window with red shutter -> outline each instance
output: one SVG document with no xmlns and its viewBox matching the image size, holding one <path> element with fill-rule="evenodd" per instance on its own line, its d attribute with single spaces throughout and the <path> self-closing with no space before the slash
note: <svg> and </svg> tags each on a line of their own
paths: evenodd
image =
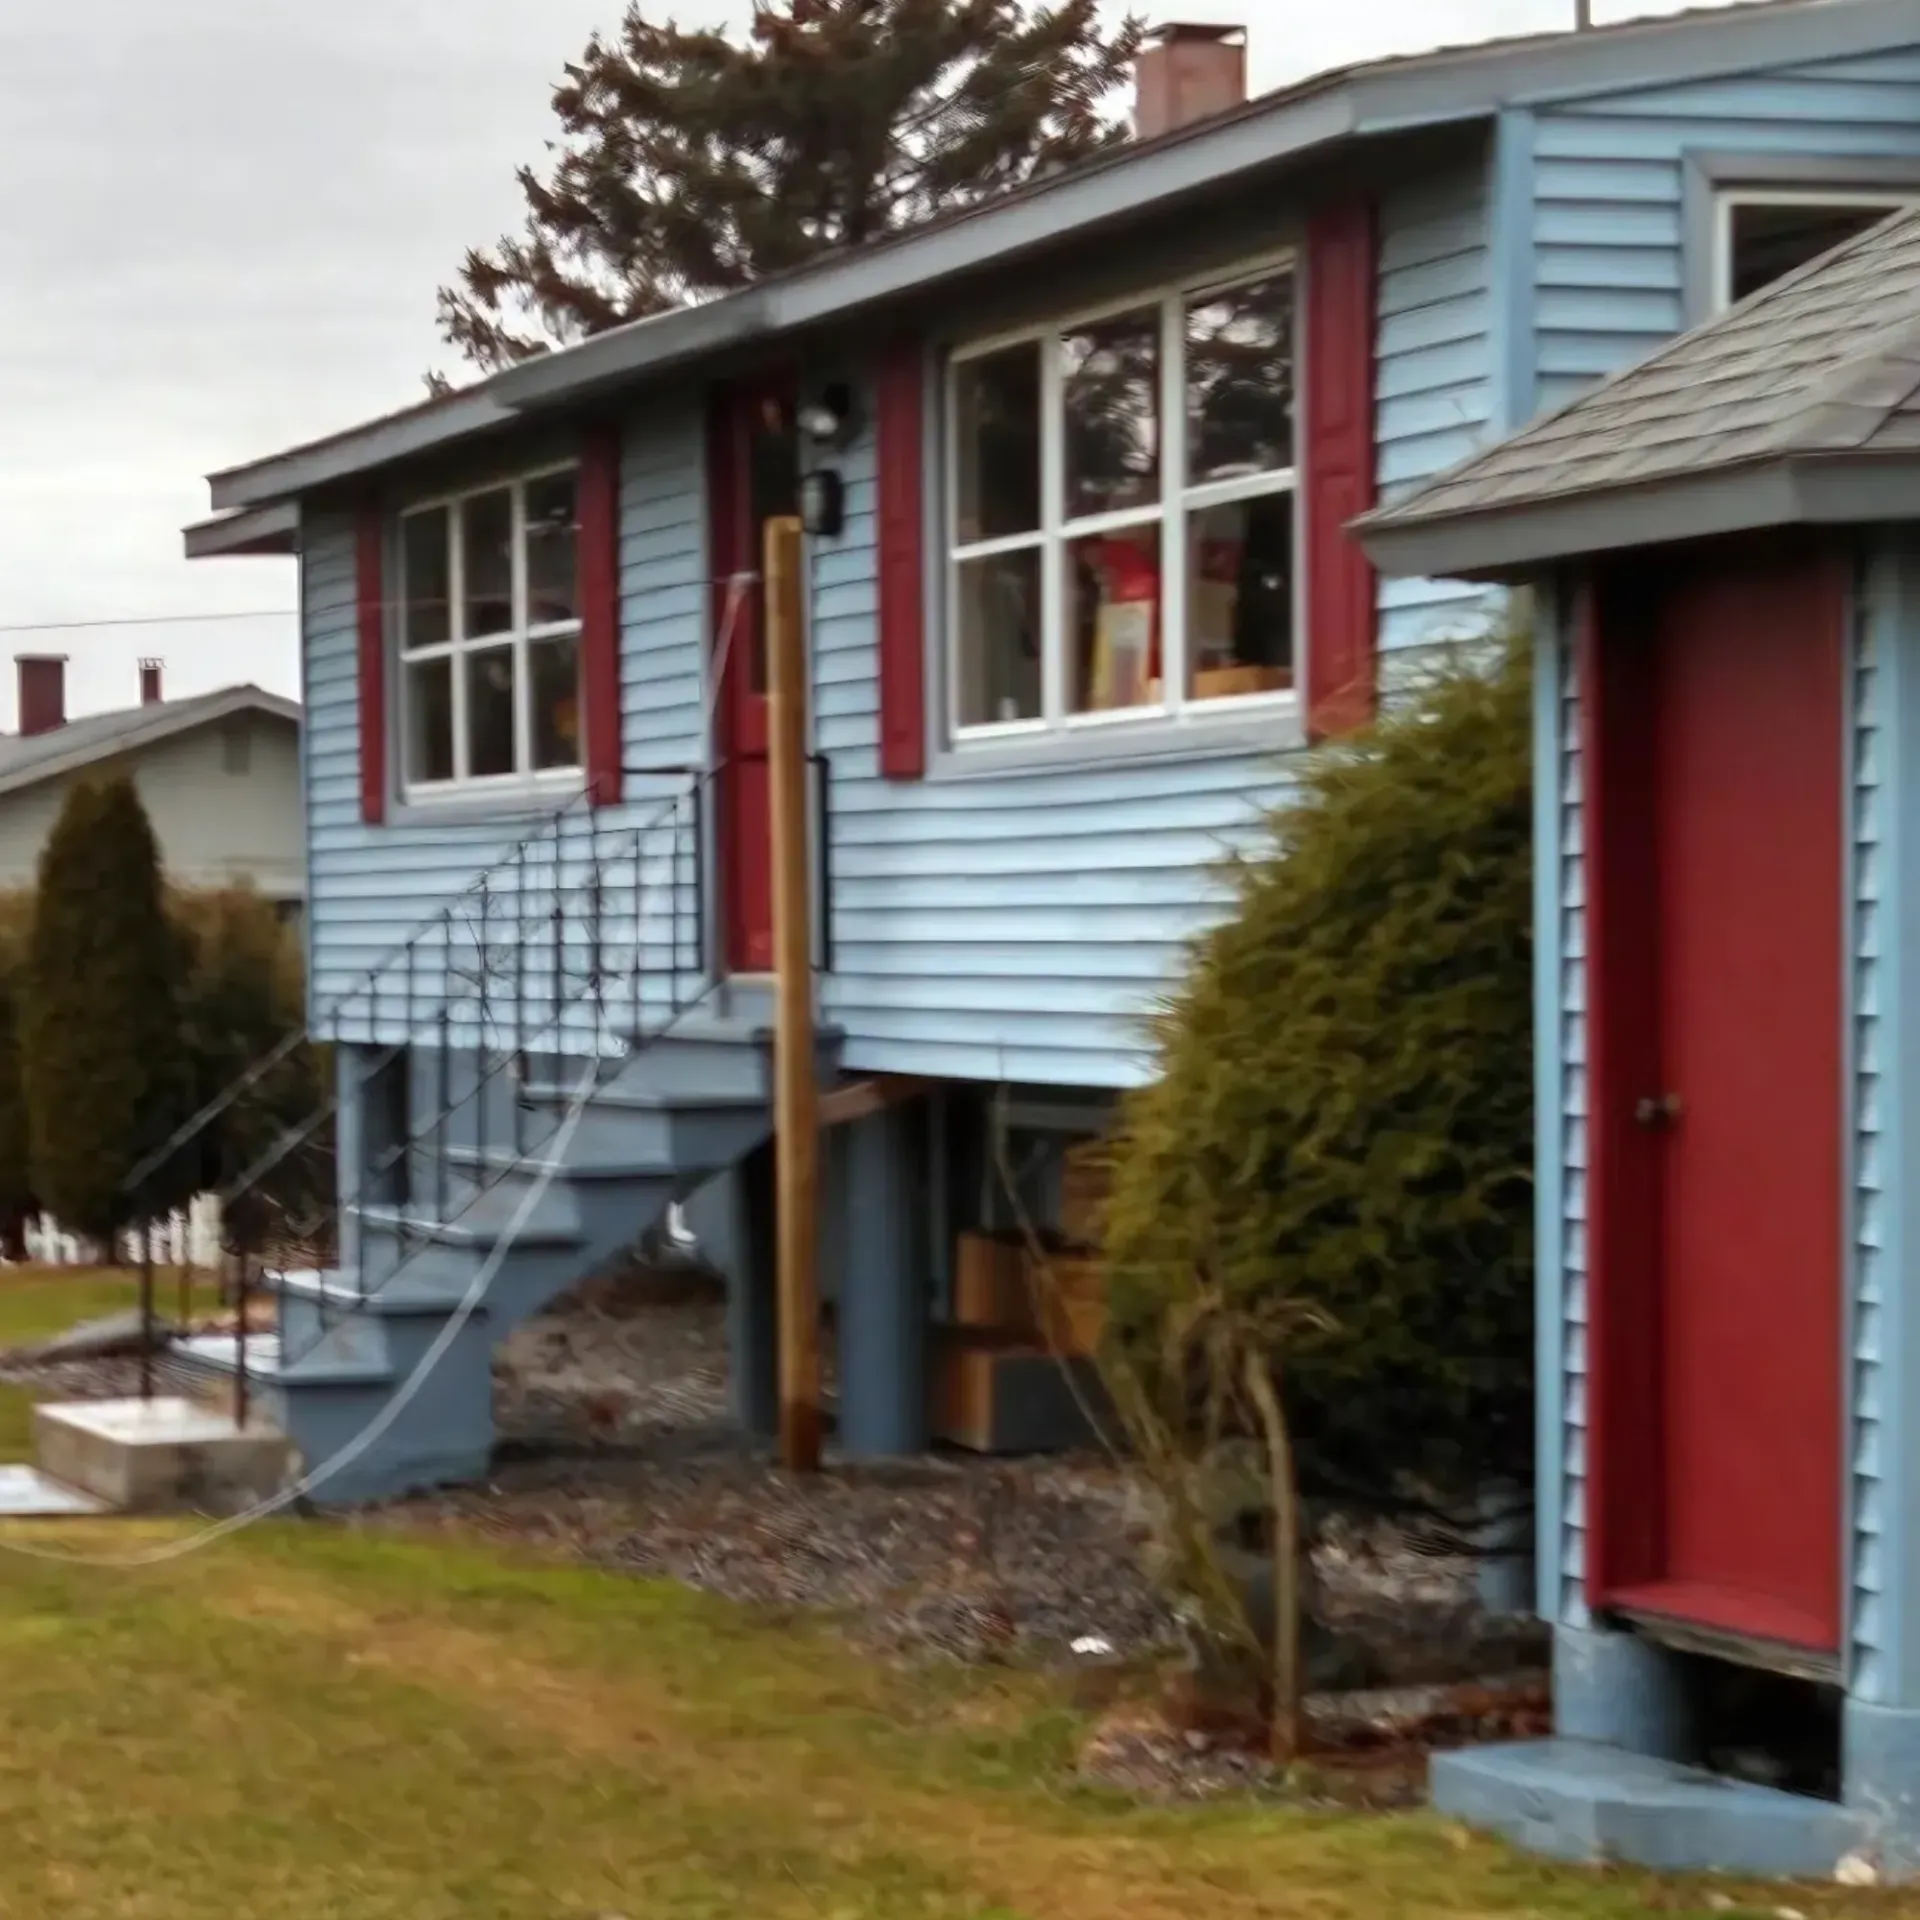
<svg viewBox="0 0 1920 1920">
<path fill-rule="evenodd" d="M 379 788 L 425 804 L 448 797 L 519 799 L 589 783 L 596 805 L 620 799 L 622 762 L 619 652 L 620 435 L 612 427 L 589 434 L 576 461 L 531 470 L 407 505 L 385 527 L 374 521 L 361 535 L 362 620 L 363 804 L 372 809 L 376 764 L 390 740 L 393 772 L 378 768 Z M 398 709 L 394 725 L 384 718 L 389 701 Z"/>
<path fill-rule="evenodd" d="M 923 776 L 926 763 L 924 513 L 923 489 L 925 364 L 919 344 L 902 341 L 885 355 L 877 378 L 876 433 L 879 638 L 880 769 L 884 778 L 909 781 Z"/>
<path fill-rule="evenodd" d="M 578 532 L 577 565 L 580 627 L 579 675 L 584 706 L 585 770 L 595 805 L 611 805 L 620 799 L 622 780 L 622 734 L 619 615 L 620 435 L 615 427 L 595 431 L 584 446 L 578 482 Z"/>
<path fill-rule="evenodd" d="M 1067 753 L 1120 751 L 1140 731 L 1289 712 L 1296 707 L 1299 446 L 1296 416 L 1299 273 L 1291 258 L 1240 263 L 1144 291 L 1136 298 L 953 348 L 943 372 L 948 474 L 941 527 L 950 734 L 959 752 L 1028 738 Z"/>
<path fill-rule="evenodd" d="M 1307 721 L 1311 737 L 1326 737 L 1362 725 L 1374 712 L 1376 615 L 1375 576 L 1346 524 L 1374 503 L 1375 220 L 1370 204 L 1355 203 L 1319 212 L 1308 223 L 1304 265 L 1306 318 L 1301 382 Z"/>
</svg>

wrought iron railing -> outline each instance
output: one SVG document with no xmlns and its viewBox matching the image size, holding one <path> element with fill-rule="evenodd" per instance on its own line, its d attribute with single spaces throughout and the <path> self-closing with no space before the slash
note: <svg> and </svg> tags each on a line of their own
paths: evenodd
<svg viewBox="0 0 1920 1920">
<path fill-rule="evenodd" d="M 308 1027 L 291 1033 L 197 1111 L 126 1178 L 128 1212 L 138 1221 L 187 1188 L 218 1195 L 226 1256 L 223 1295 L 234 1316 L 236 1410 L 246 1417 L 248 1306 L 263 1273 L 301 1263 L 326 1268 L 339 1256 L 344 1216 L 355 1208 L 390 1206 L 398 1252 L 387 1272 L 371 1275 L 362 1232 L 348 1309 L 394 1278 L 421 1245 L 455 1222 L 536 1146 L 542 1123 L 526 1093 L 543 1063 L 592 1057 L 609 1073 L 711 991 L 715 977 L 706 875 L 719 769 L 649 768 L 624 776 L 644 796 L 604 809 L 580 793 L 556 808 L 321 1010 Z M 831 967 L 826 761 L 813 757 L 821 914 L 816 963 Z M 148 1353 L 153 1347 L 152 1260 L 142 1258 Z M 352 1128 L 343 1154 L 335 1137 L 343 1118 Z"/>
</svg>

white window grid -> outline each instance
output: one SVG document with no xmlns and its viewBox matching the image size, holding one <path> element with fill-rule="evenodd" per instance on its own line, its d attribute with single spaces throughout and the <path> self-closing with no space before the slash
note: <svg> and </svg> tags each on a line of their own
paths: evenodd
<svg viewBox="0 0 1920 1920">
<path fill-rule="evenodd" d="M 1920 204 L 1920 188 L 1833 187 L 1827 188 L 1727 188 L 1717 194 L 1714 204 L 1712 270 L 1713 312 L 1722 312 L 1732 305 L 1734 214 L 1739 207 L 1801 207 L 1843 210 L 1872 209 L 1885 213 Z"/>
<path fill-rule="evenodd" d="M 562 461 L 412 502 L 401 511 L 395 573 L 400 584 L 394 610 L 399 662 L 398 741 L 402 791 L 410 800 L 577 788 L 585 782 L 584 764 L 539 770 L 533 768 L 533 715 L 530 646 L 534 642 L 580 637 L 581 617 L 555 622 L 529 623 L 526 492 L 541 481 L 563 475 L 578 476 L 578 462 Z M 464 503 L 505 491 L 511 500 L 510 581 L 511 629 L 470 636 L 466 634 Z M 515 773 L 503 775 L 471 775 L 466 656 L 510 647 L 513 655 Z M 406 521 L 438 510 L 446 513 L 448 549 L 448 639 L 417 646 L 407 644 L 406 622 L 412 594 L 406 576 Z M 450 701 L 454 770 L 450 780 L 414 780 L 408 767 L 415 665 L 439 658 L 450 659 Z M 586 689 L 581 684 L 579 737 L 584 757 Z"/>
<path fill-rule="evenodd" d="M 1296 708 L 1303 649 L 1297 440 L 1304 322 L 1295 254 L 1287 250 L 1073 311 L 1042 323 L 966 341 L 947 353 L 943 386 L 943 636 L 948 732 L 957 745 L 1061 732 L 1163 724 L 1191 716 L 1226 717 L 1247 709 Z M 1294 688 L 1196 699 L 1188 692 L 1187 518 L 1205 508 L 1285 493 L 1293 499 L 1293 579 Z M 1194 303 L 1284 274 L 1295 277 L 1291 350 L 1295 369 L 1293 462 L 1289 466 L 1197 485 L 1187 484 L 1186 314 Z M 1078 328 L 1149 309 L 1157 310 L 1159 326 L 1159 498 L 1155 504 L 1077 517 L 1065 515 L 1064 337 Z M 1160 702 L 1112 710 L 1068 711 L 1065 558 L 1073 541 L 1157 522 L 1161 525 L 1159 630 Z M 1040 358 L 1041 524 L 1037 529 L 968 543 L 956 539 L 959 498 L 958 369 L 967 363 L 1024 343 L 1035 346 Z M 1016 720 L 961 724 L 959 576 L 964 562 L 1035 549 L 1040 551 L 1041 714 Z"/>
</svg>

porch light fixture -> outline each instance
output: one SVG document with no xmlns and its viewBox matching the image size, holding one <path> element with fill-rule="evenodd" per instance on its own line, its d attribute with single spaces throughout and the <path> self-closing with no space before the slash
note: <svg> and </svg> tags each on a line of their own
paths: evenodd
<svg viewBox="0 0 1920 1920">
<path fill-rule="evenodd" d="M 855 424 L 855 410 L 852 392 L 847 383 L 835 382 L 824 387 L 817 398 L 802 405 L 798 412 L 797 423 L 806 437 L 824 446 L 844 446 L 850 438 Z"/>
<path fill-rule="evenodd" d="M 803 530 L 810 536 L 834 538 L 842 532 L 844 524 L 844 485 L 839 471 L 829 466 L 810 470 L 801 477 L 799 488 L 799 509 Z"/>
</svg>

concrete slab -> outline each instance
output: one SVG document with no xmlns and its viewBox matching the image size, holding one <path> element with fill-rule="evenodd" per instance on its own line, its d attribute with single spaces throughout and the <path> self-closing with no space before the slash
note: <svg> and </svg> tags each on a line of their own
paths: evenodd
<svg viewBox="0 0 1920 1920">
<path fill-rule="evenodd" d="M 103 1503 L 49 1478 L 36 1468 L 25 1465 L 0 1465 L 0 1519 L 80 1517 L 108 1512 Z"/>
<path fill-rule="evenodd" d="M 1431 1766 L 1431 1798 L 1436 1809 L 1548 1857 L 1594 1863 L 1621 1862 L 1664 1871 L 1725 1872 L 1764 1877 L 1830 1880 L 1840 1860 L 1861 1843 L 1864 1830 L 1860 1817 L 1837 1804 L 1738 1781 L 1596 1743 L 1561 1738 L 1472 1749 L 1434 1756 Z"/>
<path fill-rule="evenodd" d="M 271 1495 L 286 1482 L 292 1455 L 280 1430 L 256 1417 L 240 1428 L 228 1414 L 177 1396 L 39 1405 L 35 1410 L 35 1448 L 38 1465 L 48 1475 L 119 1510 L 231 1509 Z"/>
</svg>

